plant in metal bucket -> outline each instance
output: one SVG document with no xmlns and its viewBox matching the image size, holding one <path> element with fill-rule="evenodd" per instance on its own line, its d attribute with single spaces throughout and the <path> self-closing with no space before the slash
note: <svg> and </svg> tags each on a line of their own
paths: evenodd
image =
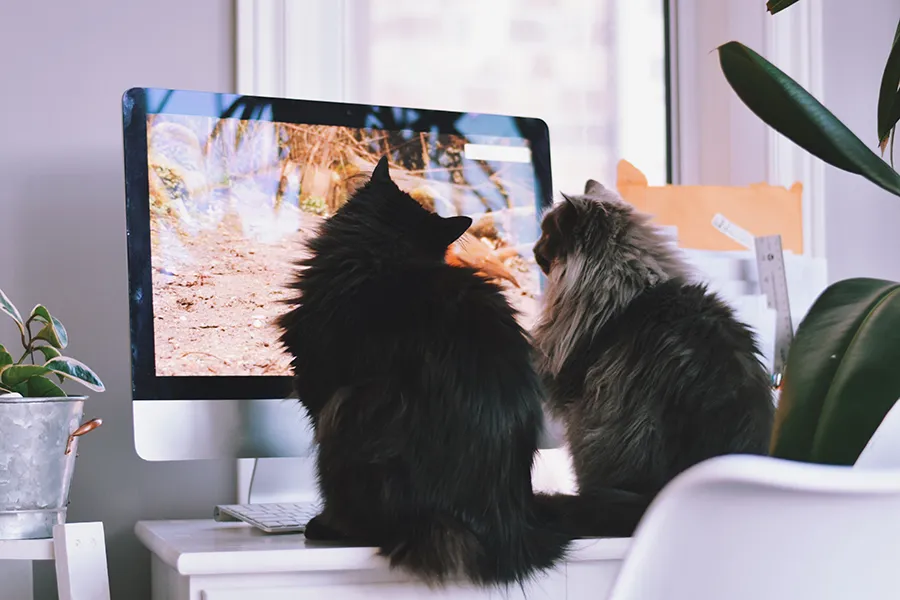
<svg viewBox="0 0 900 600">
<path fill-rule="evenodd" d="M 26 319 L 0 289 L 0 311 L 12 318 L 18 329 L 22 350 L 11 351 L 13 347 L 0 345 L 0 539 L 26 539 L 51 537 L 53 526 L 64 522 L 79 437 L 101 425 L 100 418 L 82 423 L 85 396 L 69 395 L 63 389 L 64 382 L 72 380 L 95 392 L 102 392 L 105 388 L 99 377 L 86 365 L 64 354 L 69 339 L 63 324 L 42 305 L 36 305 Z"/>
</svg>

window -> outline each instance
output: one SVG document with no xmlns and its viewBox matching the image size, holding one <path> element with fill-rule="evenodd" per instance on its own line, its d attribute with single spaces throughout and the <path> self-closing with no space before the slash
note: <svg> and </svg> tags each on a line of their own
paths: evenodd
<svg viewBox="0 0 900 600">
<path fill-rule="evenodd" d="M 304 0 L 237 0 L 237 92 L 314 99 L 425 105 L 429 107 L 527 114 L 544 118 L 550 127 L 555 190 L 578 191 L 588 176 L 615 185 L 615 163 L 622 157 L 634 163 L 654 185 L 668 181 L 687 184 L 743 185 L 763 181 L 788 186 L 798 180 L 804 183 L 804 255 L 824 258 L 824 188 L 822 164 L 770 129 L 745 108 L 723 79 L 714 49 L 729 39 L 738 39 L 761 52 L 821 99 L 821 5 L 814 2 L 800 3 L 773 19 L 753 0 L 533 0 Z"/>
<path fill-rule="evenodd" d="M 665 64 L 665 28 L 662 3 L 658 0 L 597 1 L 587 0 L 460 0 L 450 3 L 434 0 L 369 0 L 356 4 L 350 13 L 350 60 L 346 61 L 353 99 L 389 104 L 542 117 L 550 129 L 554 188 L 577 193 L 591 176 L 614 185 L 617 158 L 629 158 L 657 184 L 666 182 L 667 151 Z"/>
<path fill-rule="evenodd" d="M 614 187 L 618 158 L 626 158 L 645 173 L 652 185 L 668 182 L 668 149 L 665 22 L 662 0 L 460 0 L 450 3 L 439 0 L 358 0 L 296 11 L 285 2 L 284 25 L 285 54 L 278 57 L 288 75 L 284 87 L 263 91 L 257 83 L 252 92 L 302 97 L 541 117 L 550 129 L 554 190 L 577 193 L 591 177 Z M 306 36 L 314 22 L 320 24 L 315 41 L 291 41 L 301 29 Z M 301 56 L 316 56 L 313 66 Z"/>
</svg>

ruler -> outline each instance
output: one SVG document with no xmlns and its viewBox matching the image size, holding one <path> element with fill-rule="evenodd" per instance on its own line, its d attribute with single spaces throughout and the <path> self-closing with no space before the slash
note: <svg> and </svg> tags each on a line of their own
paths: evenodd
<svg viewBox="0 0 900 600">
<path fill-rule="evenodd" d="M 776 310 L 775 352 L 773 370 L 773 387 L 780 387 L 787 359 L 788 351 L 793 340 L 793 328 L 789 300 L 785 265 L 781 239 L 781 235 L 760 236 L 754 239 L 759 281 L 761 289 L 766 296 L 768 308 Z"/>
<path fill-rule="evenodd" d="M 793 328 L 781 236 L 775 235 L 756 237 L 733 223 L 721 214 L 716 214 L 712 221 L 713 226 L 719 231 L 755 253 L 760 287 L 767 300 L 767 306 L 776 313 L 775 343 L 772 374 L 772 386 L 777 389 L 781 386 L 789 349 L 793 340 Z"/>
</svg>

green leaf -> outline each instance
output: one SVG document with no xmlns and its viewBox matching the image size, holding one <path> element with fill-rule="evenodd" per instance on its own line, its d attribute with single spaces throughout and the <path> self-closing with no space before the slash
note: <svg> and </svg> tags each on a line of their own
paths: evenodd
<svg viewBox="0 0 900 600">
<path fill-rule="evenodd" d="M 11 356 L 3 345 L 0 345 L 0 368 L 14 363 L 13 357 Z"/>
<path fill-rule="evenodd" d="M 44 340 L 57 349 L 64 349 L 68 343 L 67 333 L 59 321 L 53 318 L 51 322 L 44 325 L 34 337 L 36 339 Z"/>
<path fill-rule="evenodd" d="M 61 356 L 61 354 L 59 350 L 52 346 L 44 345 L 39 345 L 34 348 L 35 351 L 39 351 L 44 357 L 45 361 Z"/>
<path fill-rule="evenodd" d="M 858 277 L 833 284 L 817 299 L 800 325 L 789 353 L 772 439 L 771 453 L 774 457 L 829 464 L 852 465 L 888 411 L 900 398 L 900 296 L 900 283 Z"/>
<path fill-rule="evenodd" d="M 51 315 L 44 305 L 37 304 L 33 309 L 26 324 L 32 321 L 39 321 L 49 325 L 52 325 L 57 332 L 57 336 L 67 344 L 67 332 L 61 321 Z"/>
<path fill-rule="evenodd" d="M 796 3 L 799 0 L 768 0 L 766 6 L 768 11 L 773 15 L 783 10 Z"/>
<path fill-rule="evenodd" d="M 892 47 L 886 63 L 881 82 L 877 110 L 877 122 L 879 145 L 883 153 L 889 140 L 889 135 L 900 119 L 900 74 L 900 21 L 898 23 Z"/>
<path fill-rule="evenodd" d="M 24 323 L 20 313 L 5 294 L 0 289 L 0 311 L 1 311 L 12 317 L 19 327 L 20 331 L 24 331 Z"/>
<path fill-rule="evenodd" d="M 8 365 L 0 369 L 0 381 L 7 387 L 15 387 L 33 377 L 43 375 L 51 371 L 47 367 L 39 365 Z"/>
<path fill-rule="evenodd" d="M 52 318 L 48 310 L 43 305 L 37 304 L 32 310 L 28 319 L 28 323 L 36 319 L 45 323 L 50 323 Z"/>
<path fill-rule="evenodd" d="M 27 379 L 27 397 L 63 397 L 68 395 L 62 389 L 51 381 L 42 376 L 38 376 Z"/>
<path fill-rule="evenodd" d="M 61 356 L 61 352 L 52 346 L 46 345 L 40 345 L 34 347 L 34 351 L 39 351 L 44 356 L 44 360 L 48 361 L 54 358 Z M 57 375 L 60 383 L 64 383 L 65 378 L 61 375 Z"/>
<path fill-rule="evenodd" d="M 733 40 L 719 47 L 720 66 L 728 82 L 747 107 L 767 124 L 815 156 L 840 169 L 860 175 L 884 189 L 900 197 L 900 175 L 870 149 L 839 120 L 796 82 L 754 51 Z"/>
<path fill-rule="evenodd" d="M 66 329 L 58 319 L 52 316 L 46 308 L 42 305 L 38 304 L 32 310 L 26 324 L 36 321 L 44 323 L 45 325 L 35 338 L 45 340 L 59 348 L 65 348 L 68 343 L 68 337 Z M 55 340 L 59 344 L 54 344 Z M 53 331 L 44 331 L 48 329 Z"/>
<path fill-rule="evenodd" d="M 60 356 L 45 363 L 42 367 L 62 376 L 75 380 L 92 390 L 98 392 L 102 392 L 106 389 L 98 376 L 88 367 L 82 363 L 74 359 L 68 357 Z"/>
</svg>

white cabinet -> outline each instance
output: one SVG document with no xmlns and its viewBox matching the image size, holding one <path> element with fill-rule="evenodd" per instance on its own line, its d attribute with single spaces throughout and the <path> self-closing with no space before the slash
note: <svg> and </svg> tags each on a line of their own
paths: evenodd
<svg viewBox="0 0 900 600">
<path fill-rule="evenodd" d="M 242 523 L 217 523 L 211 520 L 139 522 L 135 532 L 152 554 L 152 600 L 354 600 L 373 597 L 409 600 L 427 597 L 450 600 L 597 600 L 606 596 L 616 576 L 631 539 L 577 540 L 567 561 L 522 588 L 515 587 L 505 590 L 484 590 L 461 584 L 433 590 L 413 578 L 389 569 L 385 560 L 377 555 L 373 548 L 339 547 L 308 542 L 303 535 L 266 535 Z"/>
</svg>

